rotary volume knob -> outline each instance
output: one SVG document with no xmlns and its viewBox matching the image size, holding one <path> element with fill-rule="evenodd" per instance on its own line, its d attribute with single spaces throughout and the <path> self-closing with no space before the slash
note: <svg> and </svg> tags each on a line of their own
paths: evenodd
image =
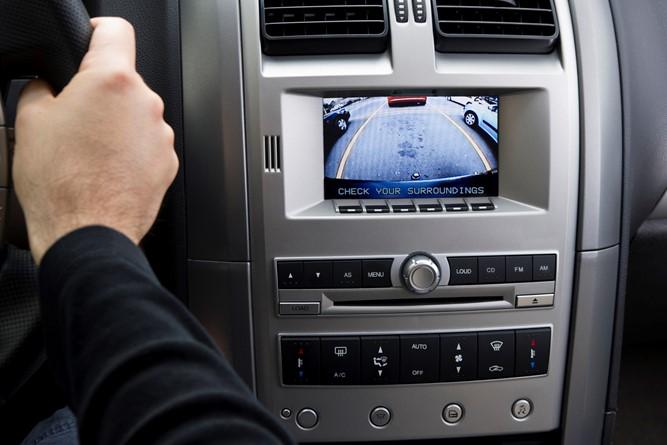
<svg viewBox="0 0 667 445">
<path fill-rule="evenodd" d="M 402 274 L 403 280 L 408 290 L 418 294 L 424 294 L 430 292 L 436 288 L 440 282 L 441 274 L 440 269 L 436 261 L 427 255 L 417 254 L 410 257 L 403 263 L 402 270 Z"/>
</svg>

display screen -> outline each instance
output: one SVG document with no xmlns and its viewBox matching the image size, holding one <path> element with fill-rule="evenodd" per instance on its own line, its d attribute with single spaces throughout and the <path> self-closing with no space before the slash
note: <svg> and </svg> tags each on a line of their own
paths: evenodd
<svg viewBox="0 0 667 445">
<path fill-rule="evenodd" d="M 499 96 L 414 96 L 352 97 L 323 98 L 324 160 L 324 186 L 326 199 L 376 199 L 494 196 L 498 195 L 498 113 L 500 104 Z"/>
</svg>

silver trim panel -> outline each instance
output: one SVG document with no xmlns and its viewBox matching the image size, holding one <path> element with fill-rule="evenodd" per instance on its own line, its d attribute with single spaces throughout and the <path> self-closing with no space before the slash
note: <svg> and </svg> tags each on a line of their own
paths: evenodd
<svg viewBox="0 0 667 445">
<path fill-rule="evenodd" d="M 604 0 L 570 0 L 574 25 L 580 80 L 582 163 L 581 167 L 579 220 L 578 225 L 578 250 L 593 250 L 605 248 L 618 244 L 620 240 L 623 147 L 621 91 L 619 65 L 614 28 L 609 2 Z"/>
<path fill-rule="evenodd" d="M 253 350 L 253 335 L 251 311 L 250 278 L 250 263 L 232 263 L 197 261 L 188 261 L 189 308 L 200 321 L 234 368 L 253 391 L 255 387 L 254 361 Z"/>
</svg>

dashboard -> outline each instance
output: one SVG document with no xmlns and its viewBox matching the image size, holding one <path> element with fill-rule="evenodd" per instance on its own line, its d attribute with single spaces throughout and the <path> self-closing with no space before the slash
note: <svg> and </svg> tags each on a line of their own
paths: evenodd
<svg viewBox="0 0 667 445">
<path fill-rule="evenodd" d="M 613 35 L 610 14 L 600 16 L 588 2 L 536 1 L 534 5 L 408 1 L 331 2 L 327 5 L 283 1 L 237 2 L 202 0 L 181 3 L 186 169 L 188 180 L 189 242 L 190 305 L 264 403 L 301 442 L 338 442 L 488 437 L 560 431 L 563 437 L 600 438 L 585 426 L 604 411 L 606 379 L 595 389 L 589 385 L 596 359 L 608 375 L 619 255 L 621 135 L 616 129 L 620 104 L 607 97 L 594 122 L 584 121 L 593 100 L 619 88 L 618 71 L 599 75 L 616 56 L 613 42 L 606 48 L 593 47 L 576 24 L 597 14 L 596 23 Z M 535 39 L 516 38 L 486 13 L 518 13 L 527 6 Z M 490 22 L 487 39 L 466 28 L 475 5 L 483 6 L 474 20 Z M 340 32 L 343 14 L 355 20 Z M 599 84 L 585 91 L 581 87 L 593 77 Z M 234 294 L 234 305 L 224 299 Z"/>
<path fill-rule="evenodd" d="M 139 73 L 165 101 L 165 118 L 173 128 L 181 168 L 158 219 L 142 247 L 161 282 L 190 308 L 258 399 L 300 443 L 611 444 L 617 419 L 627 277 L 648 274 L 661 284 L 667 209 L 665 159 L 663 74 L 667 66 L 660 42 L 664 42 L 663 3 L 653 0 L 273 0 L 85 0 L 90 15 L 123 16 L 133 23 L 137 32 Z M 0 234 L 6 236 L 22 226 L 10 185 L 12 115 L 0 112 Z M 659 311 L 646 316 L 663 287 L 637 288 L 633 307 L 642 306 L 627 332 L 643 341 L 665 338 Z M 644 257 L 628 268 L 631 240 L 638 235 Z M 27 424 L 29 406 L 13 416 Z M 634 436 L 642 420 L 626 429 Z"/>
</svg>

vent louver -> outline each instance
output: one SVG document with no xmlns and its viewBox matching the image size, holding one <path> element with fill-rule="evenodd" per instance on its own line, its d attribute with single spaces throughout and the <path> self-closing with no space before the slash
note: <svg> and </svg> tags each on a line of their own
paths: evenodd
<svg viewBox="0 0 667 445">
<path fill-rule="evenodd" d="M 553 49 L 559 33 L 553 0 L 433 0 L 436 41 L 436 50 L 443 52 L 529 53 L 546 53 Z"/>
<path fill-rule="evenodd" d="M 388 20 L 386 0 L 260 0 L 263 51 L 270 55 L 341 54 L 382 52 L 387 48 Z"/>
<path fill-rule="evenodd" d="M 266 173 L 280 173 L 281 169 L 281 149 L 280 136 L 274 135 L 266 135 L 264 138 L 264 169 Z"/>
</svg>

